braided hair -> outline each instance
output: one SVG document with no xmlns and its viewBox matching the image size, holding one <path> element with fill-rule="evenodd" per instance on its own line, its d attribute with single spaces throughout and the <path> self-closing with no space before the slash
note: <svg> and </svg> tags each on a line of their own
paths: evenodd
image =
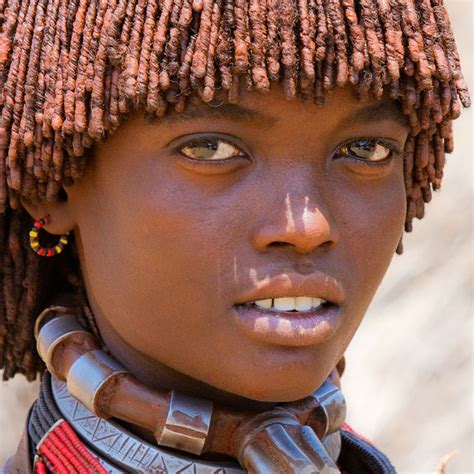
<svg viewBox="0 0 474 474">
<path fill-rule="evenodd" d="M 413 218 L 423 218 L 425 205 L 441 184 L 446 154 L 453 150 L 452 122 L 470 103 L 451 26 L 442 0 L 0 0 L 0 365 L 5 380 L 20 372 L 32 381 L 42 366 L 34 348 L 32 324 L 38 311 L 59 288 L 75 289 L 78 311 L 89 328 L 93 323 L 73 245 L 55 259 L 41 259 L 32 252 L 25 237 L 32 221 L 19 200 L 34 202 L 66 199 L 63 187 L 73 185 L 83 174 L 94 145 L 112 135 L 131 112 L 143 110 L 145 118 L 162 117 L 170 110 L 183 111 L 190 96 L 195 94 L 208 104 L 218 91 L 226 91 L 229 103 L 238 102 L 241 80 L 250 89 L 268 93 L 272 83 L 282 83 L 287 98 L 310 98 L 323 107 L 327 93 L 336 87 L 352 86 L 358 98 L 380 98 L 386 93 L 400 104 L 411 128 L 404 155 L 404 176 L 407 202 L 406 231 L 411 231 Z"/>
</svg>

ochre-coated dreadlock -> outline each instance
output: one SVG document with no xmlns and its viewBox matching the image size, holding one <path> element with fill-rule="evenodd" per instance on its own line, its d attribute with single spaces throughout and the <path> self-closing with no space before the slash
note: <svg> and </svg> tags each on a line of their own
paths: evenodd
<svg viewBox="0 0 474 474">
<path fill-rule="evenodd" d="M 326 93 L 335 87 L 352 85 L 359 98 L 380 97 L 386 92 L 400 103 L 412 129 L 404 154 L 404 174 L 408 207 L 405 227 L 411 232 L 413 218 L 423 218 L 425 203 L 430 202 L 432 190 L 440 188 L 446 153 L 453 149 L 451 121 L 459 116 L 461 105 L 470 106 L 470 98 L 461 73 L 459 57 L 443 0 L 0 0 L 0 367 L 6 380 L 18 371 L 33 380 L 41 366 L 34 348 L 32 327 L 36 314 L 62 284 L 76 288 L 78 306 L 85 321 L 92 320 L 73 247 L 52 262 L 36 257 L 24 239 L 32 222 L 20 204 L 20 198 L 33 202 L 62 199 L 64 185 L 71 185 L 84 174 L 89 148 L 116 131 L 125 116 L 141 108 L 147 116 L 163 116 L 169 108 L 183 112 L 188 97 L 195 93 L 208 104 L 219 90 L 227 91 L 229 103 L 237 102 L 242 79 L 248 88 L 268 92 L 272 82 L 282 82 L 287 98 L 312 97 L 317 105 L 324 105 Z"/>
</svg>

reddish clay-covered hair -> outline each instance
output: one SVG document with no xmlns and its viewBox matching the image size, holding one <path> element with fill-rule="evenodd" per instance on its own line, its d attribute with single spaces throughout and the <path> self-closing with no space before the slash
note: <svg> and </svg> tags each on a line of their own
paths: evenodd
<svg viewBox="0 0 474 474">
<path fill-rule="evenodd" d="M 0 0 L 0 367 L 6 380 L 18 372 L 33 380 L 41 366 L 33 345 L 32 326 L 38 310 L 61 285 L 72 285 L 76 290 L 79 311 L 88 325 L 93 324 L 72 247 L 53 262 L 41 260 L 29 248 L 25 236 L 32 221 L 20 205 L 20 198 L 33 202 L 63 199 L 62 185 L 70 186 L 83 175 L 90 147 L 114 133 L 128 114 L 141 108 L 147 118 L 164 116 L 168 110 L 184 111 L 189 95 L 197 95 L 208 104 L 218 91 L 227 91 L 229 103 L 238 101 L 241 80 L 251 89 L 267 93 L 274 82 L 282 82 L 287 98 L 311 98 L 322 107 L 327 93 L 336 87 L 351 85 L 360 98 L 389 96 L 400 103 L 412 130 L 403 156 L 407 202 L 406 231 L 412 230 L 412 219 L 424 216 L 424 206 L 441 184 L 446 152 L 453 151 L 452 122 L 470 102 L 444 0 L 24 0 Z"/>
</svg>

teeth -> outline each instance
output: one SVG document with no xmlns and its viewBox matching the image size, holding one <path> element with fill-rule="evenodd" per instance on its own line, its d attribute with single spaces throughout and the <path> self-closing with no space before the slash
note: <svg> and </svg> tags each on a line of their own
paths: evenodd
<svg viewBox="0 0 474 474">
<path fill-rule="evenodd" d="M 276 298 L 272 301 L 274 301 L 273 306 L 275 310 L 282 311 L 291 311 L 295 309 L 296 301 L 295 303 L 296 298 L 288 297 L 286 298 Z"/>
<path fill-rule="evenodd" d="M 280 298 L 259 300 L 253 303 L 258 307 L 264 309 L 271 309 L 277 311 L 308 311 L 312 309 L 316 309 L 323 305 L 326 301 L 323 299 L 303 296 L 301 297 L 284 297 Z"/>
<path fill-rule="evenodd" d="M 312 306 L 313 308 L 317 308 L 322 305 L 325 301 L 325 300 L 318 298 L 312 298 Z"/>
<path fill-rule="evenodd" d="M 312 307 L 312 302 L 313 298 L 309 297 L 296 297 L 295 309 L 298 311 L 306 311 L 311 309 Z"/>
<path fill-rule="evenodd" d="M 255 301 L 255 305 L 262 308 L 267 309 L 271 308 L 272 306 L 272 299 L 267 299 L 263 300 Z"/>
</svg>

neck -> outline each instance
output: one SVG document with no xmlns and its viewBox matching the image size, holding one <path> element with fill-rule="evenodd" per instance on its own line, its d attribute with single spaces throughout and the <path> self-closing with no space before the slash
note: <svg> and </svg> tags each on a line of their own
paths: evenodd
<svg viewBox="0 0 474 474">
<path fill-rule="evenodd" d="M 127 367 L 140 382 L 149 387 L 156 390 L 170 391 L 175 390 L 193 396 L 206 399 L 229 407 L 238 410 L 266 410 L 272 408 L 276 403 L 257 401 L 224 391 L 175 370 L 158 361 L 154 360 L 137 350 L 131 347 L 122 339 L 108 322 L 106 318 L 100 317 L 98 321 L 99 329 L 103 340 L 111 355 Z"/>
</svg>

